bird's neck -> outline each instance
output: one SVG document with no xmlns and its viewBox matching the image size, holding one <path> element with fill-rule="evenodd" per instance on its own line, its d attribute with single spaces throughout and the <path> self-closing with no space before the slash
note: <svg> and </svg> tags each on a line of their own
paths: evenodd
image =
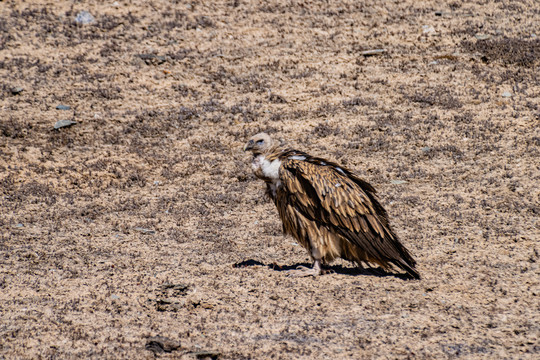
<svg viewBox="0 0 540 360">
<path fill-rule="evenodd" d="M 279 181 L 279 169 L 281 165 L 281 162 L 277 156 L 273 153 L 265 153 L 263 154 L 255 154 L 252 163 L 252 168 L 255 175 L 259 178 L 264 180 L 268 182 L 275 182 Z"/>
</svg>

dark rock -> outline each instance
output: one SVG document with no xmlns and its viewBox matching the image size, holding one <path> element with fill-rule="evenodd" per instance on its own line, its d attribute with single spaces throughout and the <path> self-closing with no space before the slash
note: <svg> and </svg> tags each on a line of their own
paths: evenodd
<svg viewBox="0 0 540 360">
<path fill-rule="evenodd" d="M 287 100 L 282 96 L 277 94 L 271 93 L 269 97 L 269 100 L 274 103 L 283 103 L 281 104 L 287 103 Z"/>
<path fill-rule="evenodd" d="M 61 128 L 68 127 L 69 127 L 78 123 L 76 121 L 68 120 L 58 120 L 54 125 L 54 129 L 57 130 Z"/>
<path fill-rule="evenodd" d="M 386 53 L 386 49 L 374 49 L 370 50 L 362 51 L 361 54 L 362 55 L 366 57 L 371 56 L 380 55 L 384 53 Z"/>
<path fill-rule="evenodd" d="M 196 359 L 209 360 L 214 360 L 218 359 L 221 354 L 219 352 L 213 351 L 200 351 L 196 352 L 192 352 L 188 354 L 195 356 Z"/>
<path fill-rule="evenodd" d="M 189 289 L 189 285 L 185 284 L 179 284 L 165 283 L 158 287 L 164 289 L 171 289 L 177 291 L 186 291 Z"/>
<path fill-rule="evenodd" d="M 149 337 L 145 346 L 146 349 L 151 351 L 156 354 L 165 352 L 169 353 L 176 350 L 180 348 L 181 346 L 180 342 L 171 339 L 166 337 L 158 336 L 153 337 Z"/>
<path fill-rule="evenodd" d="M 167 59 L 165 56 L 160 56 L 153 54 L 137 54 L 136 56 L 141 59 L 144 60 L 147 65 L 159 65 L 165 63 Z"/>
</svg>

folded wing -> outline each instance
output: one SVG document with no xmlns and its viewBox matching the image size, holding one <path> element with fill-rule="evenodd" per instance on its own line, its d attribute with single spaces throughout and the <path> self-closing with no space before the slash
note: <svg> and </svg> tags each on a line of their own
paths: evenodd
<svg viewBox="0 0 540 360">
<path fill-rule="evenodd" d="M 415 261 L 390 228 L 386 212 L 379 203 L 375 195 L 375 190 L 366 182 L 359 178 L 350 171 L 334 163 L 299 152 L 295 151 L 282 156 L 282 165 L 280 171 L 280 178 L 283 190 L 286 194 L 287 202 L 306 217 L 333 232 L 340 235 L 352 244 L 361 248 L 367 255 L 367 261 L 374 261 L 386 267 L 388 263 L 392 263 L 406 271 L 414 277 L 419 278 L 418 272 L 414 269 Z"/>
</svg>

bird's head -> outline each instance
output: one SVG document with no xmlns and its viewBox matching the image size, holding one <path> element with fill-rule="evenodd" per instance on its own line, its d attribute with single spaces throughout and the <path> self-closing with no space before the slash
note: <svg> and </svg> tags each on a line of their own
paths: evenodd
<svg viewBox="0 0 540 360">
<path fill-rule="evenodd" d="M 244 147 L 244 151 L 251 151 L 255 155 L 263 154 L 272 150 L 275 146 L 274 142 L 269 135 L 263 132 L 264 133 L 259 133 L 251 137 Z"/>
</svg>

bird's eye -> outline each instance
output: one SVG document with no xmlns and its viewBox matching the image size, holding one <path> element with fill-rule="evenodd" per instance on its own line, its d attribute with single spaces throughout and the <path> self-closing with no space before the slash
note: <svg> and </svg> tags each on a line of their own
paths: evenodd
<svg viewBox="0 0 540 360">
<path fill-rule="evenodd" d="M 264 142 L 264 140 L 260 139 L 262 140 L 259 140 L 255 143 L 258 145 L 262 145 Z"/>
</svg>

